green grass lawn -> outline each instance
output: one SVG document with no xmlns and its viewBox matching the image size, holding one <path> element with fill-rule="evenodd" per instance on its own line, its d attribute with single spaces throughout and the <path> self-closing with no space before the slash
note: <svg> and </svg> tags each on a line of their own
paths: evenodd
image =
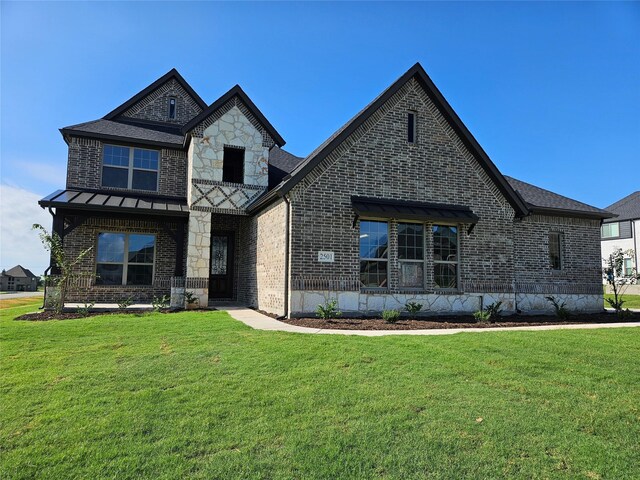
<svg viewBox="0 0 640 480">
<path fill-rule="evenodd" d="M 640 309 L 640 295 L 629 295 L 623 294 L 623 298 L 625 301 L 624 308 Z M 612 294 L 604 294 L 604 297 L 613 299 L 614 298 Z M 605 307 L 610 309 L 610 306 L 605 300 Z"/>
<path fill-rule="evenodd" d="M 0 309 L 1 412 L 0 435 L 0 478 L 98 479 L 255 478 L 387 478 L 482 478 L 640 478 L 640 328 L 574 331 L 469 333 L 444 336 L 395 336 L 374 338 L 254 331 L 221 312 L 100 316 L 77 320 L 41 322 L 16 322 L 14 316 L 34 309 L 33 305 Z"/>
</svg>

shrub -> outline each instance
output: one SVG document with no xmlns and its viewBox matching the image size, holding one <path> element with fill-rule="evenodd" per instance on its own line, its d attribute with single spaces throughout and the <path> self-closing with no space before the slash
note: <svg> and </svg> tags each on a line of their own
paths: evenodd
<svg viewBox="0 0 640 480">
<path fill-rule="evenodd" d="M 118 309 L 121 310 L 126 310 L 133 302 L 133 298 L 130 296 L 118 302 Z"/>
<path fill-rule="evenodd" d="M 553 305 L 556 315 L 559 319 L 565 320 L 570 317 L 570 313 L 566 306 L 566 302 L 559 303 L 553 296 L 548 296 L 544 298 Z"/>
<path fill-rule="evenodd" d="M 382 317 L 386 322 L 390 323 L 394 323 L 398 321 L 400 317 L 400 311 L 391 309 L 393 310 L 384 310 L 382 313 Z"/>
<path fill-rule="evenodd" d="M 85 303 L 83 307 L 79 307 L 76 309 L 76 313 L 80 314 L 83 318 L 89 315 L 91 311 L 95 304 L 95 302 L 91 302 L 90 304 Z"/>
<path fill-rule="evenodd" d="M 323 304 L 318 304 L 316 311 L 316 315 L 320 318 L 325 320 L 340 317 L 342 314 L 342 312 L 338 310 L 338 305 L 337 300 L 333 299 L 334 300 L 327 301 Z"/>
<path fill-rule="evenodd" d="M 163 310 L 168 309 L 168 308 L 170 304 L 170 298 L 168 295 L 164 295 L 161 297 L 154 297 L 152 301 L 153 310 L 157 312 Z"/>
<path fill-rule="evenodd" d="M 502 310 L 502 301 L 498 301 L 489 305 L 485 308 L 485 312 L 489 314 L 489 320 L 491 320 L 495 321 L 496 317 L 499 317 Z"/>
<path fill-rule="evenodd" d="M 479 310 L 475 312 L 474 312 L 473 316 L 475 320 L 479 323 L 485 323 L 490 321 L 491 315 L 487 310 Z"/>
<path fill-rule="evenodd" d="M 607 302 L 616 312 L 620 318 L 624 318 L 625 314 L 623 307 L 624 303 L 623 294 L 629 285 L 637 283 L 640 277 L 634 268 L 629 272 L 623 267 L 625 258 L 635 255 L 632 249 L 624 251 L 620 248 L 616 248 L 610 256 L 605 260 L 606 266 L 603 271 L 603 275 L 605 280 L 611 289 L 613 294 L 613 298 L 604 298 Z"/>
<path fill-rule="evenodd" d="M 199 301 L 198 297 L 196 296 L 194 292 L 185 290 L 184 295 L 184 299 L 186 304 L 188 305 L 192 305 L 198 303 Z"/>
<path fill-rule="evenodd" d="M 419 303 L 415 302 L 408 302 L 404 305 L 408 313 L 412 314 L 416 314 L 417 313 L 422 309 L 423 305 Z"/>
</svg>

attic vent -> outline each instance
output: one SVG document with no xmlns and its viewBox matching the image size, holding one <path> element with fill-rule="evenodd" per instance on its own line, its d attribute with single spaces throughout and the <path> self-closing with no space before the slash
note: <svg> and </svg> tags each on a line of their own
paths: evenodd
<svg viewBox="0 0 640 480">
<path fill-rule="evenodd" d="M 415 112 L 408 112 L 407 117 L 407 141 L 410 143 L 415 143 Z"/>
<path fill-rule="evenodd" d="M 176 100 L 174 97 L 170 97 L 172 98 L 169 98 L 168 113 L 168 118 L 171 119 L 175 119 L 176 117 Z"/>
</svg>

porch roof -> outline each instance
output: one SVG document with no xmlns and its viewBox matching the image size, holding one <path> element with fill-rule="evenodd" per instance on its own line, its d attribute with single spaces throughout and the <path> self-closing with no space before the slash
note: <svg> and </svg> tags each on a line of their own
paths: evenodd
<svg viewBox="0 0 640 480">
<path fill-rule="evenodd" d="M 97 191 L 77 189 L 67 189 L 56 191 L 38 202 L 42 208 L 50 207 L 68 209 L 106 212 L 148 214 L 166 216 L 188 216 L 189 212 L 186 199 L 180 198 L 153 196 L 129 193 Z"/>
<path fill-rule="evenodd" d="M 479 218 L 469 207 L 453 205 L 375 198 L 353 196 L 351 199 L 353 210 L 359 216 L 365 216 L 381 218 L 391 218 L 409 220 L 438 221 L 445 221 L 469 224 L 474 224 L 478 222 Z"/>
</svg>

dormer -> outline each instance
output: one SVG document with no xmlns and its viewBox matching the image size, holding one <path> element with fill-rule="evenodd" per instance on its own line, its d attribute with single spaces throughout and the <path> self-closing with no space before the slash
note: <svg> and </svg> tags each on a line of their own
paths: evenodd
<svg viewBox="0 0 640 480">
<path fill-rule="evenodd" d="M 188 145 L 188 201 L 193 210 L 209 211 L 221 213 L 244 213 L 244 207 L 267 189 L 269 180 L 269 152 L 274 145 L 281 146 L 285 143 L 283 139 L 241 88 L 237 85 L 220 98 L 183 127 Z"/>
</svg>

